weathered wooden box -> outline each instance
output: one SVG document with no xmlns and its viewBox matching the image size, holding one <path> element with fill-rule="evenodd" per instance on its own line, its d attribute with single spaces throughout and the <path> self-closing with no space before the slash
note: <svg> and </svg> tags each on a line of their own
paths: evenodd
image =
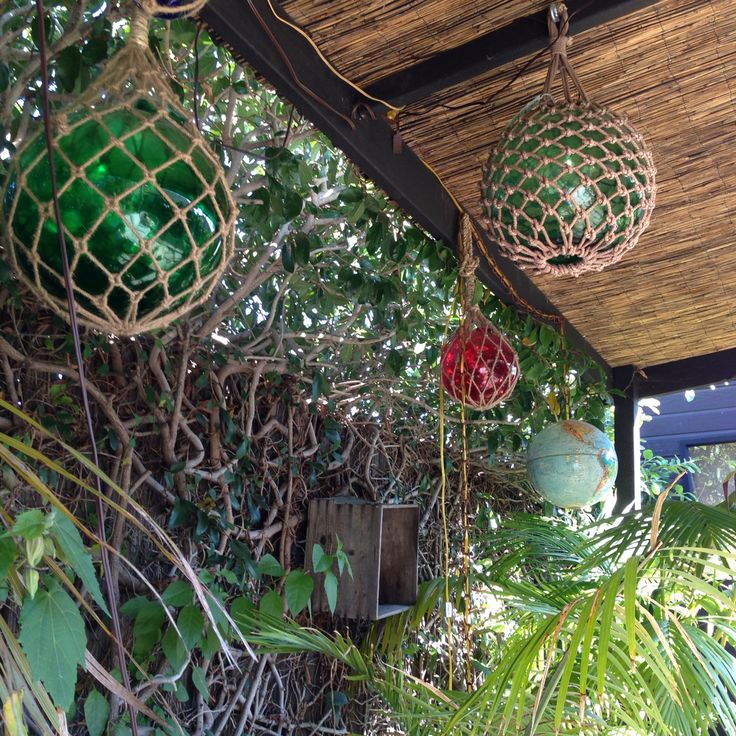
<svg viewBox="0 0 736 736">
<path fill-rule="evenodd" d="M 307 565 L 311 565 L 313 545 L 319 543 L 327 553 L 334 553 L 338 536 L 352 565 L 353 578 L 345 571 L 339 579 L 335 614 L 346 618 L 376 620 L 404 611 L 417 601 L 417 571 L 419 508 L 413 505 L 386 505 L 368 502 L 350 497 L 337 497 L 328 499 L 314 499 L 309 504 L 306 555 Z M 315 575 L 315 586 L 312 601 L 313 612 L 329 611 L 322 575 Z"/>
</svg>

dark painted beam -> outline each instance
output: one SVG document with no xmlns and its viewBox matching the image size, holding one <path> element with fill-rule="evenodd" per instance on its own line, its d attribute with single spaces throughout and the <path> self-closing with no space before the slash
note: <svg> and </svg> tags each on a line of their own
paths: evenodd
<svg viewBox="0 0 736 736">
<path fill-rule="evenodd" d="M 736 379 L 736 348 L 651 366 L 644 368 L 637 380 L 641 397 L 645 397 L 718 383 L 729 380 Z"/>
<path fill-rule="evenodd" d="M 633 366 L 613 368 L 614 408 L 615 408 L 614 423 L 615 447 L 619 464 L 616 482 L 617 497 L 614 513 L 623 513 L 628 510 L 640 507 L 640 443 L 638 419 L 638 374 Z"/>
<path fill-rule="evenodd" d="M 496 29 L 454 48 L 439 53 L 421 62 L 379 80 L 366 90 L 372 95 L 396 105 L 406 105 L 473 78 L 507 63 L 544 49 L 549 45 L 547 26 L 547 10 L 517 19 L 504 27 Z M 576 34 L 649 6 L 660 0 L 568 0 L 567 4 L 571 18 L 570 22 L 571 34 Z"/>
<path fill-rule="evenodd" d="M 261 74 L 304 115 L 308 118 L 372 180 L 434 237 L 455 247 L 459 214 L 452 200 L 434 175 L 407 145 L 399 156 L 392 151 L 393 130 L 385 119 L 365 116 L 350 125 L 345 118 L 350 118 L 355 100 L 354 89 L 334 75 L 302 36 L 274 17 L 266 0 L 252 0 L 256 11 L 244 0 L 235 4 L 230 0 L 211 0 L 199 14 L 216 40 L 230 48 L 237 59 L 248 64 Z M 486 247 L 517 294 L 540 312 L 555 314 L 559 313 L 541 291 L 510 261 L 500 255 L 496 246 L 486 237 Z M 505 303 L 515 304 L 513 296 L 502 279 L 497 276 L 481 257 L 480 279 Z M 608 372 L 607 364 L 571 324 L 565 330 L 575 347 L 593 357 Z M 272 3 L 281 17 L 289 18 L 277 2 Z M 295 80 L 289 65 L 299 77 L 299 83 Z M 288 54 L 289 64 L 282 57 Z"/>
</svg>

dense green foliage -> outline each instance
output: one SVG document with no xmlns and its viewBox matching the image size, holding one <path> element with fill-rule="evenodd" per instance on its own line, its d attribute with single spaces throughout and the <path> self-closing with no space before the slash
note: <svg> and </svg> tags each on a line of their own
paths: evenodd
<svg viewBox="0 0 736 736">
<path fill-rule="evenodd" d="M 72 733 L 131 733 L 125 703 L 135 706 L 140 727 L 191 734 L 388 732 L 398 721 L 408 734 L 497 733 L 501 727 L 533 733 L 605 731 L 604 721 L 642 733 L 651 716 L 656 734 L 697 734 L 722 711 L 731 681 L 720 680 L 724 649 L 697 634 L 701 608 L 727 642 L 733 610 L 725 591 L 733 545 L 732 514 L 678 505 L 632 517 L 616 530 L 573 531 L 581 517 L 511 520 L 499 530 L 499 518 L 541 507 L 524 480 L 522 453 L 530 435 L 561 414 L 563 382 L 568 381 L 573 415 L 604 427 L 609 401 L 601 374 L 588 358 L 572 352 L 563 337 L 477 288 L 476 299 L 517 348 L 523 375 L 512 398 L 498 410 L 468 413 L 472 593 L 468 599 L 461 575 L 460 429 L 457 406 L 447 408 L 447 500 L 441 508 L 437 364 L 444 335 L 457 325 L 455 256 L 409 221 L 292 108 L 186 20 L 153 23 L 150 40 L 186 108 L 196 103 L 200 129 L 222 160 L 239 209 L 236 257 L 209 303 L 168 330 L 127 341 L 87 330 L 81 338 L 102 471 L 90 465 L 69 331 L 2 269 L 0 452 L 2 463 L 0 558 L 0 698 L 12 705 L 11 694 L 23 691 L 27 717 L 41 733 L 63 732 L 54 705 L 64 708 Z M 416 608 L 370 629 L 310 613 L 311 569 L 322 571 L 331 606 L 349 567 L 338 539 L 304 559 L 304 520 L 308 499 L 340 492 L 387 503 L 409 501 L 421 505 L 421 596 Z M 91 82 L 124 41 L 129 27 L 117 3 L 54 3 L 45 31 L 52 46 L 51 81 L 54 116 Z M 32 6 L 11 0 L 0 10 L 0 104 L 4 176 L 9 158 L 39 124 L 38 31 Z M 105 592 L 110 583 L 118 600 L 132 689 L 121 687 Z M 101 575 L 94 474 L 104 481 L 111 577 Z M 441 512 L 449 516 L 450 604 L 443 601 Z M 693 698 L 674 714 L 660 696 L 670 679 Z M 465 610 L 472 622 L 470 683 L 461 677 Z M 603 687 L 601 705 L 590 699 L 580 726 L 578 698 Z M 596 670 L 583 663 L 592 651 L 611 653 Z M 648 552 L 644 541 L 655 526 L 664 545 Z M 455 690 L 447 691 L 450 664 L 455 665 Z M 318 633 L 309 622 L 339 634 Z M 691 641 L 706 652 L 694 658 Z"/>
</svg>

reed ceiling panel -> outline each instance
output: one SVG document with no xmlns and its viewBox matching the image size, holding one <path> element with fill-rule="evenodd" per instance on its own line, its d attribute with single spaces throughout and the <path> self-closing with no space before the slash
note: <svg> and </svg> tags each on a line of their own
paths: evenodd
<svg viewBox="0 0 736 736">
<path fill-rule="evenodd" d="M 650 227 L 634 250 L 604 272 L 572 278 L 532 277 L 539 287 L 612 366 L 631 364 L 645 366 L 736 347 L 736 15 L 736 0 L 661 0 L 650 7 L 575 36 L 569 55 L 590 97 L 629 117 L 642 132 L 653 149 L 658 171 L 657 205 Z M 375 80 L 547 6 L 547 2 L 449 2 L 445 0 L 366 2 L 343 0 L 283 0 L 284 8 L 306 28 L 341 71 L 361 83 Z M 411 105 L 402 118 L 402 131 L 407 142 L 436 170 L 454 196 L 473 214 L 480 217 L 481 166 L 511 117 L 541 89 L 547 61 L 546 55 L 534 61 L 521 59 Z"/>
<path fill-rule="evenodd" d="M 547 0 L 485 0 L 459 0 L 453 3 L 446 0 L 282 0 L 281 5 L 295 21 L 304 27 L 339 70 L 355 82 L 365 85 L 508 24 L 517 17 L 540 11 L 549 5 Z"/>
</svg>

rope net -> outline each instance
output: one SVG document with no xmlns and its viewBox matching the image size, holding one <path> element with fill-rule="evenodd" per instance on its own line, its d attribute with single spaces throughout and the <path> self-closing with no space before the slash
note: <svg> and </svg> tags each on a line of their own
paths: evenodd
<svg viewBox="0 0 736 736">
<path fill-rule="evenodd" d="M 80 323 L 119 335 L 131 335 L 163 327 L 206 300 L 220 279 L 234 250 L 235 205 L 219 162 L 172 92 L 148 47 L 148 17 L 141 12 L 133 20 L 129 42 L 109 63 L 96 82 L 71 106 L 55 117 L 54 150 L 62 216 Z M 4 226 L 11 263 L 20 279 L 57 313 L 68 320 L 62 263 L 54 218 L 48 158 L 43 133 L 38 133 L 25 144 L 11 164 L 3 199 Z"/>
<path fill-rule="evenodd" d="M 441 359 L 441 378 L 444 389 L 454 399 L 477 410 L 489 410 L 511 396 L 520 375 L 518 358 L 512 345 L 507 339 L 481 312 L 473 302 L 476 279 L 475 272 L 479 262 L 473 251 L 473 231 L 468 214 L 462 214 L 460 222 L 460 232 L 458 242 L 458 252 L 460 264 L 461 298 L 463 314 L 461 325 L 443 348 Z"/>
<path fill-rule="evenodd" d="M 530 102 L 512 121 L 488 159 L 484 172 L 482 191 L 486 226 L 505 254 L 524 268 L 536 273 L 575 276 L 588 271 L 598 271 L 616 262 L 635 245 L 651 219 L 656 194 L 655 169 L 652 156 L 642 137 L 626 119 L 589 100 L 567 58 L 569 20 L 563 4 L 559 30 L 550 19 L 552 57 L 543 94 Z M 557 103 L 550 93 L 552 81 L 559 71 L 565 100 Z"/>
</svg>

